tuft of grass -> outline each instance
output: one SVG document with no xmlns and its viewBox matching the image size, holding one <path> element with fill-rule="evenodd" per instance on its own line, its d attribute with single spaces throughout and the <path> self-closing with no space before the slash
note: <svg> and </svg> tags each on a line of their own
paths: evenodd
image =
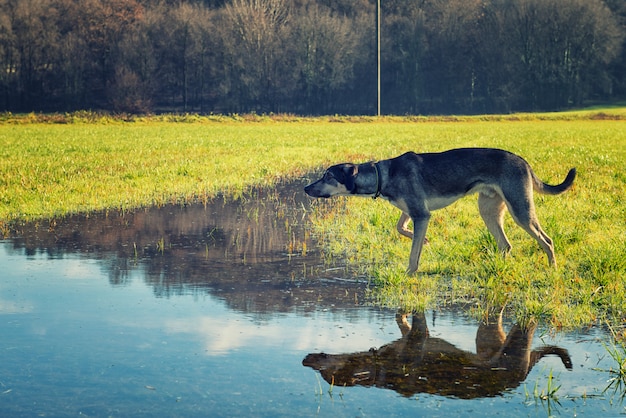
<svg viewBox="0 0 626 418">
<path fill-rule="evenodd" d="M 557 393 L 562 385 L 556 385 L 552 368 L 549 372 L 545 388 L 539 389 L 539 381 L 535 381 L 535 385 L 531 396 L 525 385 L 525 394 L 527 403 L 534 401 L 535 404 L 541 403 L 545 409 L 548 417 L 554 416 L 555 412 L 558 412 L 558 409 L 561 405 Z"/>
<path fill-rule="evenodd" d="M 613 336 L 613 341 L 611 345 L 604 344 L 606 350 L 609 355 L 615 362 L 615 367 L 608 370 L 610 376 L 607 387 L 603 391 L 602 393 L 612 392 L 612 395 L 619 398 L 620 403 L 622 403 L 626 397 L 626 342 L 623 335 L 621 336 L 617 335 L 611 327 L 611 331 Z"/>
</svg>

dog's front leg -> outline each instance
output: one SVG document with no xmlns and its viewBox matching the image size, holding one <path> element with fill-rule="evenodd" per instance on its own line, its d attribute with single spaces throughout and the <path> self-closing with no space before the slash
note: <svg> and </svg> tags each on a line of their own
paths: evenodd
<svg viewBox="0 0 626 418">
<path fill-rule="evenodd" d="M 426 233 L 429 220 L 431 214 L 425 214 L 413 217 L 414 231 L 409 262 L 409 266 L 406 274 L 413 275 L 417 271 Z"/>
</svg>

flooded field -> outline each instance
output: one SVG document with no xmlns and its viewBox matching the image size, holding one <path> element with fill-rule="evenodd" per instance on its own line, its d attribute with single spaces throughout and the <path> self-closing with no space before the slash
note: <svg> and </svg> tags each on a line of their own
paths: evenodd
<svg viewBox="0 0 626 418">
<path fill-rule="evenodd" d="M 262 416 L 443 416 L 614 416 L 626 414 L 622 387 L 610 380 L 616 363 L 607 350 L 609 333 L 597 328 L 566 334 L 550 334 L 541 326 L 523 329 L 506 317 L 481 324 L 460 311 L 435 310 L 408 315 L 367 305 L 368 280 L 355 278 L 341 265 L 325 265 L 305 227 L 308 201 L 301 190 L 304 180 L 272 190 L 256 190 L 239 199 L 218 198 L 204 205 L 170 206 L 126 212 L 111 211 L 20 225 L 0 245 L 0 416 Z"/>
</svg>

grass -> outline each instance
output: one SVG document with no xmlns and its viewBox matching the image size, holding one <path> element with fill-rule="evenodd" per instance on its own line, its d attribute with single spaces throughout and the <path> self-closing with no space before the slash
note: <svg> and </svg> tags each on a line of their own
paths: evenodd
<svg viewBox="0 0 626 418">
<path fill-rule="evenodd" d="M 306 145 L 291 146 L 290 138 L 303 136 L 306 132 L 306 126 L 288 125 L 277 131 L 270 125 L 227 124 L 223 125 L 181 124 L 156 121 L 127 124 L 75 124 L 61 125 L 39 124 L 7 124 L 0 126 L 0 219 L 7 221 L 18 219 L 31 219 L 106 208 L 128 208 L 195 199 L 207 199 L 219 192 L 238 193 L 248 186 L 272 181 L 279 177 L 301 174 L 307 169 Z"/>
<path fill-rule="evenodd" d="M 109 208 L 129 209 L 142 206 L 194 200 L 206 200 L 221 192 L 236 194 L 255 184 L 270 184 L 283 177 L 299 176 L 332 163 L 388 158 L 409 150 L 424 152 L 474 146 L 506 148 L 525 157 L 545 182 L 560 183 L 570 167 L 578 167 L 575 188 L 560 196 L 535 196 L 540 222 L 555 242 L 559 270 L 550 269 L 538 244 L 507 218 L 506 229 L 514 249 L 506 259 L 497 254 L 496 246 L 479 217 L 475 197 L 469 197 L 433 214 L 427 233 L 431 243 L 425 247 L 417 277 L 404 275 L 410 243 L 394 231 L 399 211 L 384 201 L 358 198 L 317 201 L 309 217 L 314 234 L 320 240 L 327 258 L 345 257 L 356 273 L 376 279 L 375 301 L 381 305 L 420 308 L 462 303 L 480 310 L 505 304 L 520 319 L 543 319 L 557 327 L 577 326 L 602 319 L 623 320 L 626 316 L 626 199 L 626 107 L 619 107 L 544 114 L 491 115 L 468 117 L 344 117 L 304 118 L 288 115 L 213 116 L 175 115 L 113 118 L 88 112 L 58 115 L 0 115 L 0 232 L 13 222 Z"/>
<path fill-rule="evenodd" d="M 539 381 L 536 380 L 532 395 L 529 392 L 525 386 L 526 403 L 529 404 L 533 400 L 536 405 L 540 403 L 542 404 L 548 417 L 555 416 L 555 411 L 558 416 L 558 410 L 561 405 L 557 393 L 561 386 L 556 384 L 553 374 L 553 370 L 550 370 L 547 379 L 547 385 L 545 389 L 539 390 Z"/>
<path fill-rule="evenodd" d="M 610 376 L 607 387 L 603 390 L 603 394 L 608 393 L 619 399 L 621 405 L 626 397 L 626 335 L 619 335 L 611 328 L 612 338 L 612 344 L 604 344 L 607 352 L 614 362 L 615 366 L 607 370 Z"/>
</svg>

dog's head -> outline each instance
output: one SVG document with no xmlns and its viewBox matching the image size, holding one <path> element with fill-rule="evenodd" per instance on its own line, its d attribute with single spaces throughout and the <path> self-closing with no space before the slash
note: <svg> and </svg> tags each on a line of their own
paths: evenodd
<svg viewBox="0 0 626 418">
<path fill-rule="evenodd" d="M 344 196 L 353 194 L 355 190 L 355 180 L 358 170 L 357 166 L 353 164 L 340 164 L 332 166 L 326 170 L 322 178 L 307 186 L 304 189 L 307 194 L 312 197 L 316 197 L 327 198 L 335 196 Z"/>
</svg>

